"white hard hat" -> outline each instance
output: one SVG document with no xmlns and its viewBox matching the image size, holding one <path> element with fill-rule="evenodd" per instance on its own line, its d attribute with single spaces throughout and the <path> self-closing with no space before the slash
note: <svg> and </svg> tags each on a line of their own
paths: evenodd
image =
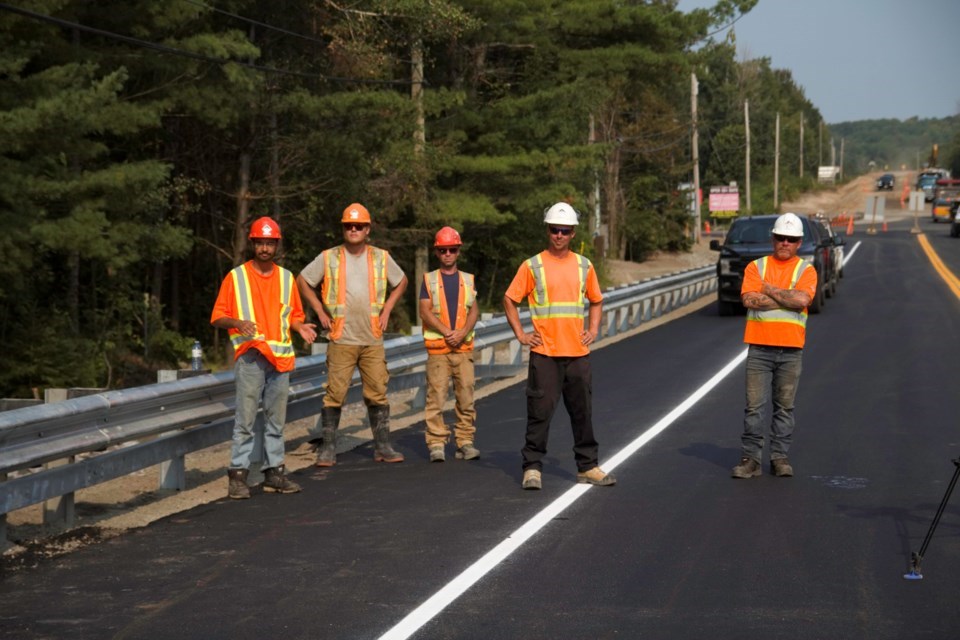
<svg viewBox="0 0 960 640">
<path fill-rule="evenodd" d="M 804 233 L 801 219 L 794 213 L 786 213 L 778 217 L 771 233 L 792 237 L 802 237 Z"/>
<path fill-rule="evenodd" d="M 544 224 L 550 224 L 569 225 L 571 226 L 578 225 L 578 215 L 576 211 L 572 206 L 565 202 L 559 202 L 546 209 L 544 217 Z"/>
</svg>

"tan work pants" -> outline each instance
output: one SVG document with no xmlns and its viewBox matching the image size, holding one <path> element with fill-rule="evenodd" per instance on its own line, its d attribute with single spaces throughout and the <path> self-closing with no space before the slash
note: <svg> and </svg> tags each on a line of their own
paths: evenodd
<svg viewBox="0 0 960 640">
<path fill-rule="evenodd" d="M 389 377 L 383 345 L 342 345 L 335 343 L 328 344 L 326 364 L 328 369 L 326 391 L 323 400 L 323 407 L 335 408 L 343 406 L 355 369 L 359 367 L 363 391 L 364 403 L 368 406 L 377 406 L 388 405 L 387 388 Z"/>
<path fill-rule="evenodd" d="M 457 419 L 454 429 L 457 447 L 474 442 L 476 412 L 474 406 L 474 390 L 475 382 L 473 352 L 432 355 L 428 356 L 426 370 L 427 392 L 425 414 L 426 429 L 425 438 L 428 447 L 433 444 L 444 444 L 449 440 L 450 432 L 443 419 L 443 407 L 446 401 L 449 384 L 452 378 L 456 402 L 455 406 Z"/>
</svg>

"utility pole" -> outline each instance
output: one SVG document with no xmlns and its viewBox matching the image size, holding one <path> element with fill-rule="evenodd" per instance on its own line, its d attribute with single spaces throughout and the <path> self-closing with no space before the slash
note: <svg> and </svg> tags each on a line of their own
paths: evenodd
<svg viewBox="0 0 960 640">
<path fill-rule="evenodd" d="M 800 114 L 800 131 L 799 160 L 799 176 L 802 180 L 804 172 L 804 116 L 802 112 Z"/>
<path fill-rule="evenodd" d="M 411 46 L 411 97 L 415 108 L 414 147 L 414 159 L 418 164 L 424 162 L 425 140 L 425 111 L 423 101 L 424 66 L 423 59 L 423 40 L 417 37 Z M 418 243 L 415 252 L 415 282 L 422 282 L 424 274 L 429 266 L 429 248 Z M 415 307 L 415 319 L 418 324 L 422 323 L 418 303 Z M 416 210 L 417 214 L 422 213 Z"/>
<path fill-rule="evenodd" d="M 823 166 L 822 145 L 822 135 L 823 123 L 822 118 L 819 122 L 818 131 L 818 166 Z"/>
<path fill-rule="evenodd" d="M 701 235 L 700 231 L 701 223 L 699 198 L 700 186 L 699 163 L 698 140 L 698 118 L 697 114 L 698 82 L 695 74 L 691 74 L 691 103 L 692 125 L 692 146 L 694 214 L 695 222 L 694 238 L 695 242 L 700 243 L 701 239 Z"/>
<path fill-rule="evenodd" d="M 744 100 L 745 126 L 746 149 L 745 162 L 746 203 L 746 211 L 749 216 L 752 212 L 751 195 L 750 162 L 750 137 L 749 114 L 749 100 Z"/>
<path fill-rule="evenodd" d="M 779 204 L 778 196 L 779 182 L 779 171 L 780 149 L 780 115 L 778 111 L 776 115 L 775 136 L 775 155 L 774 178 L 774 210 L 777 211 Z"/>
<path fill-rule="evenodd" d="M 595 239 L 600 235 L 601 217 L 600 202 L 601 204 L 599 173 L 597 169 L 594 169 L 594 179 L 593 192 L 589 202 L 592 210 L 592 224 L 587 224 L 591 231 L 591 238 Z M 592 112 L 589 117 L 589 125 L 588 142 L 591 146 L 596 143 L 595 118 Z"/>
<path fill-rule="evenodd" d="M 840 179 L 842 183 L 843 177 L 844 150 L 845 138 L 841 138 L 840 155 L 840 162 L 839 167 Z"/>
</svg>

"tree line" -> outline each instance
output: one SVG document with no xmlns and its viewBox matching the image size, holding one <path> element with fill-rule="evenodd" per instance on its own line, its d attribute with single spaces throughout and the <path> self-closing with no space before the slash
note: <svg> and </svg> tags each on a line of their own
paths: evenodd
<svg viewBox="0 0 960 640">
<path fill-rule="evenodd" d="M 831 127 L 834 136 L 844 141 L 844 168 L 853 174 L 860 174 L 874 170 L 916 170 L 932 166 L 951 169 L 954 176 L 960 176 L 960 114 L 944 118 L 876 119 L 850 122 L 836 123 Z"/>
<path fill-rule="evenodd" d="M 544 247 L 542 211 L 562 199 L 584 213 L 576 249 L 594 257 L 602 269 L 602 256 L 640 261 L 656 250 L 688 250 L 692 238 L 690 210 L 677 184 L 691 181 L 691 73 L 699 78 L 699 160 L 702 185 L 744 183 L 746 143 L 744 102 L 749 100 L 753 210 L 772 211 L 775 119 L 780 114 L 780 198 L 810 186 L 816 175 L 818 137 L 826 131 L 820 115 L 787 71 L 772 68 L 768 59 L 738 60 L 733 22 L 757 0 L 719 0 L 713 8 L 680 13 L 672 0 L 623 1 L 589 0 L 218 0 L 23 0 L 0 8 L 0 213 L 5 231 L 0 237 L 0 328 L 6 345 L 0 370 L 0 395 L 27 396 L 46 386 L 128 386 L 153 382 L 156 368 L 175 368 L 186 361 L 193 339 L 202 341 L 208 358 L 226 359 L 227 341 L 208 325 L 210 309 L 224 273 L 244 259 L 249 222 L 265 214 L 278 219 L 284 233 L 282 263 L 296 273 L 321 250 L 340 243 L 339 214 L 349 202 L 362 202 L 374 215 L 372 242 L 391 251 L 410 276 L 437 228 L 451 224 L 464 234 L 463 268 L 476 273 L 481 305 L 493 310 L 520 261 Z M 414 315 L 414 293 L 393 316 L 394 330 L 407 330 Z"/>
</svg>

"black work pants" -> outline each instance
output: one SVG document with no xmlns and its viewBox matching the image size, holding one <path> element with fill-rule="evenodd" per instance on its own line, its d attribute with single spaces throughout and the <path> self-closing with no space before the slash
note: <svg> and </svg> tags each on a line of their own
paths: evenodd
<svg viewBox="0 0 960 640">
<path fill-rule="evenodd" d="M 585 471 L 598 466 L 598 445 L 594 437 L 592 421 L 592 379 L 589 355 L 578 357 L 550 357 L 531 352 L 529 364 L 527 384 L 527 424 L 525 445 L 521 452 L 523 469 L 542 469 L 542 458 L 546 455 L 549 427 L 559 399 L 562 394 L 565 407 L 570 417 L 574 442 L 574 453 L 578 471 Z"/>
</svg>

